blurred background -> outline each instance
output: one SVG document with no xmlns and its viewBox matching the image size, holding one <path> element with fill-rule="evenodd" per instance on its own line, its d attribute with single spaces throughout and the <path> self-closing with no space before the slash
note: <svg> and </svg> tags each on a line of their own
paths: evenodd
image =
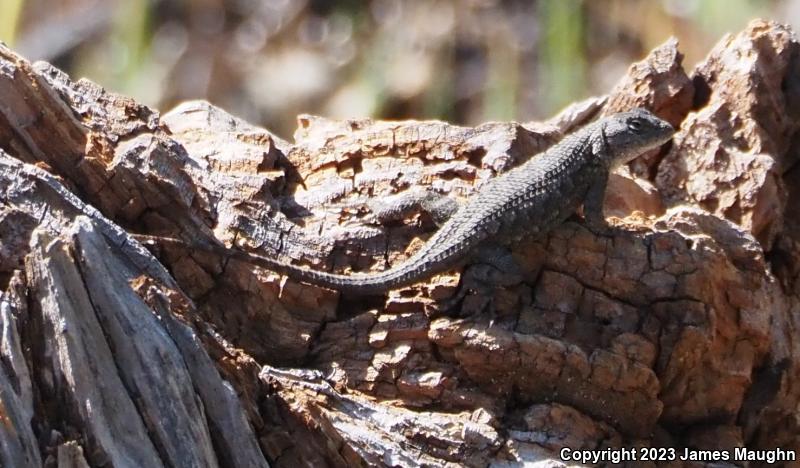
<svg viewBox="0 0 800 468">
<path fill-rule="evenodd" d="M 686 56 L 684 65 L 689 71 L 726 32 L 739 32 L 751 18 L 765 17 L 800 27 L 800 0 L 279 0 L 0 0 L 0 39 L 30 60 L 46 60 L 67 71 L 74 78 L 84 77 L 163 111 L 186 99 L 204 99 L 289 139 L 296 125 L 296 115 L 304 112 L 339 118 L 352 117 L 439 119 L 470 126 L 489 120 L 529 120 L 545 118 L 571 102 L 608 91 L 629 65 L 674 34 Z"/>
</svg>

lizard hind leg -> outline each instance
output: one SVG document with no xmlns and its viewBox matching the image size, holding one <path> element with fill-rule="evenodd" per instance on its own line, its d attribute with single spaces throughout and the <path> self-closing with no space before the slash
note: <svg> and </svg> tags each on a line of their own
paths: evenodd
<svg viewBox="0 0 800 468">
<path fill-rule="evenodd" d="M 487 244 L 479 247 L 473 252 L 473 263 L 466 267 L 462 275 L 458 291 L 453 296 L 439 303 L 439 309 L 450 315 L 473 315 L 486 310 L 493 317 L 498 311 L 494 299 L 498 288 L 504 288 L 518 285 L 524 280 L 525 274 L 513 257 L 509 249 L 498 244 Z M 459 310 L 459 314 L 453 314 L 454 310 Z"/>
<path fill-rule="evenodd" d="M 370 200 L 367 205 L 378 220 L 382 222 L 395 221 L 403 218 L 416 211 L 427 213 L 435 224 L 440 227 L 458 210 L 459 204 L 453 199 L 447 196 L 428 189 L 416 189 L 381 199 Z"/>
</svg>

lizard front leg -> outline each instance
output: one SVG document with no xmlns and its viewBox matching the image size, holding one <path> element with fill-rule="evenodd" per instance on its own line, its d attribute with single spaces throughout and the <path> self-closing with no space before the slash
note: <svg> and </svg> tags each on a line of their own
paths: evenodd
<svg viewBox="0 0 800 468">
<path fill-rule="evenodd" d="M 583 204 L 584 218 L 588 228 L 594 232 L 600 234 L 608 233 L 612 229 L 605 217 L 603 210 L 608 179 L 609 172 L 605 169 L 603 172 L 589 188 Z"/>
</svg>

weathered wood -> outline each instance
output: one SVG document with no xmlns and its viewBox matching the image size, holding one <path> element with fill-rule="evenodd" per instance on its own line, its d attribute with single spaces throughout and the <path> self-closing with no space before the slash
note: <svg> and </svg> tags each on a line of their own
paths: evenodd
<svg viewBox="0 0 800 468">
<path fill-rule="evenodd" d="M 33 415 L 31 384 L 27 367 L 19 345 L 20 341 L 16 327 L 16 322 L 11 303 L 0 293 L 0 324 L 2 331 L 0 338 L 0 354 L 4 371 L 0 373 L 0 402 L 3 424 L 0 424 L 0 466 L 14 466 L 37 467 L 42 465 L 38 444 L 32 431 L 31 422 Z"/>
<path fill-rule="evenodd" d="M 73 441 L 59 445 L 57 451 L 58 468 L 90 468 L 84 456 L 82 447 Z"/>
<path fill-rule="evenodd" d="M 40 375 L 37 380 L 48 382 L 50 386 L 40 389 L 49 401 L 62 406 L 92 446 L 91 457 L 96 464 L 110 463 L 117 465 L 162 466 L 156 449 L 148 435 L 146 425 L 137 411 L 134 399 L 136 395 L 127 392 L 123 381 L 118 374 L 114 358 L 93 309 L 91 301 L 79 271 L 64 241 L 37 234 L 32 240 L 33 248 L 26 270 L 30 283 L 32 296 L 40 309 L 31 312 L 42 333 L 41 353 L 37 360 Z"/>
<path fill-rule="evenodd" d="M 40 212 L 42 226 L 62 224 L 66 231 L 59 233 L 47 228 L 33 235 L 33 255 L 28 257 L 26 273 L 29 291 L 38 307 L 27 316 L 31 329 L 43 334 L 40 350 L 32 355 L 39 373 L 34 380 L 48 384 L 38 390 L 54 405 L 63 405 L 70 424 L 81 429 L 91 465 L 110 463 L 122 466 L 198 466 L 217 466 L 218 460 L 234 466 L 267 466 L 234 392 L 221 379 L 208 356 L 188 328 L 171 316 L 158 316 L 133 287 L 138 277 L 153 282 L 145 292 L 178 287 L 153 257 L 95 211 L 81 203 L 45 172 L 0 154 L 0 163 L 4 168 L 4 199 L 13 202 L 17 208 L 30 210 L 29 215 Z M 179 293 L 184 312 L 191 315 L 192 302 Z M 14 337 L 4 340 L 3 349 L 14 351 Z M 166 280 L 166 284 L 157 283 L 158 278 Z M 4 309 L 11 307 L 3 300 Z"/>
<path fill-rule="evenodd" d="M 781 175 L 798 162 L 797 151 L 788 151 L 799 128 L 800 87 L 795 78 L 800 72 L 800 64 L 797 59 L 797 40 L 792 31 L 761 22 L 753 24 L 747 34 L 728 35 L 711 51 L 706 61 L 698 65 L 693 74 L 698 87 L 696 100 L 702 100 L 702 107 L 687 117 L 671 151 L 659 166 L 656 183 L 669 202 L 675 204 L 687 200 L 745 227 L 769 250 L 782 229 L 788 194 Z M 731 63 L 739 61 L 746 57 L 742 66 L 730 67 Z"/>
<path fill-rule="evenodd" d="M 685 73 L 678 43 L 671 39 L 633 66 L 610 94 L 579 103 L 545 123 L 488 123 L 471 129 L 442 122 L 347 120 L 302 116 L 292 144 L 203 102 L 185 103 L 164 115 L 85 81 L 74 82 L 49 64 L 31 64 L 0 46 L 0 307 L 0 400 L 12 426 L 0 426 L 2 463 L 39 466 L 48 458 L 66 466 L 268 466 L 480 466 L 542 461 L 559 466 L 558 450 L 642 446 L 783 448 L 800 452 L 796 410 L 800 401 L 800 348 L 796 344 L 800 306 L 800 182 L 795 149 L 800 120 L 793 103 L 800 102 L 800 44 L 785 25 L 756 21 L 740 34 L 726 37 L 692 73 Z M 406 257 L 437 228 L 418 193 L 439 193 L 459 203 L 484 181 L 532 156 L 593 117 L 634 106 L 649 106 L 680 128 L 670 149 L 644 156 L 611 180 L 606 206 L 621 231 L 600 237 L 572 220 L 542 240 L 522 242 L 513 253 L 526 272 L 523 282 L 493 292 L 494 316 L 484 313 L 485 296 L 469 295 L 461 305 L 462 319 L 438 315 L 436 302 L 454 293 L 462 271 L 452 271 L 377 299 L 341 297 L 335 292 L 291 281 L 242 261 L 229 261 L 172 244 L 143 248 L 130 233 L 229 243 L 289 261 L 337 271 L 382 269 Z M 380 208 L 412 193 L 397 211 Z"/>
</svg>

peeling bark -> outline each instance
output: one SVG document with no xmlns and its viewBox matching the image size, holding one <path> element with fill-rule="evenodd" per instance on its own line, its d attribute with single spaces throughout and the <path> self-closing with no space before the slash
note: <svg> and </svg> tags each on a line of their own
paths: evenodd
<svg viewBox="0 0 800 468">
<path fill-rule="evenodd" d="M 797 153 L 800 44 L 787 26 L 755 20 L 741 33 L 725 37 L 690 75 L 684 71 L 677 41 L 669 40 L 632 68 L 610 94 L 576 104 L 545 123 L 487 123 L 471 129 L 442 122 L 347 120 L 300 115 L 293 145 L 204 102 L 185 103 L 164 115 L 84 80 L 76 82 L 46 63 L 31 64 L 0 46 L 0 409 L 0 463 L 6 466 L 502 466 L 541 460 L 560 467 L 559 450 L 619 447 L 780 448 L 799 452 L 800 356 L 796 338 L 800 319 L 800 242 Z M 512 252 L 526 273 L 523 282 L 494 290 L 492 315 L 485 312 L 486 297 L 470 294 L 461 305 L 462 319 L 439 315 L 437 302 L 454 294 L 463 271 L 452 271 L 377 298 L 356 298 L 291 280 L 249 264 L 170 244 L 143 247 L 132 234 L 224 243 L 296 263 L 338 272 L 380 270 L 406 258 L 436 229 L 440 209 L 450 210 L 488 179 L 534 156 L 594 117 L 636 106 L 648 107 L 680 128 L 670 148 L 641 157 L 610 180 L 606 207 L 618 230 L 600 237 L 586 229 L 577 216 L 542 239 L 524 241 Z"/>
</svg>

